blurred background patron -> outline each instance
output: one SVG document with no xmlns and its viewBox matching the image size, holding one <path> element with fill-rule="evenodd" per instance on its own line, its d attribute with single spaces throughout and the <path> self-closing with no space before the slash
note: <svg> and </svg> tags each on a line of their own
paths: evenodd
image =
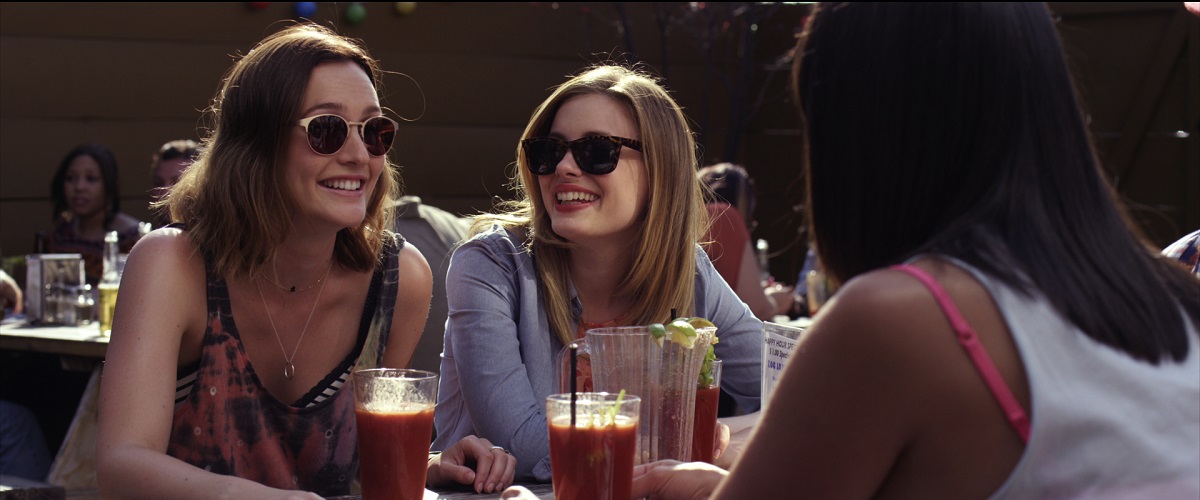
<svg viewBox="0 0 1200 500">
<path fill-rule="evenodd" d="M 153 156 L 151 166 L 151 178 L 152 182 L 151 193 L 152 201 L 157 202 L 173 187 L 183 173 L 192 163 L 198 155 L 198 145 L 195 141 L 188 139 L 172 140 L 163 144 Z M 169 216 L 165 211 L 154 209 L 155 226 L 164 226 L 170 223 Z"/>
<path fill-rule="evenodd" d="M 734 290 L 740 299 L 748 305 L 755 316 L 764 321 L 770 321 L 777 315 L 786 314 L 793 305 L 792 288 L 763 278 L 766 274 L 757 259 L 751 243 L 750 231 L 756 226 L 753 217 L 756 201 L 753 182 L 744 167 L 728 163 L 721 163 L 701 168 L 697 173 L 705 189 L 705 204 L 711 221 L 704 239 L 704 247 L 717 271 Z"/>
<path fill-rule="evenodd" d="M 52 180 L 51 195 L 53 202 L 53 229 L 45 235 L 39 234 L 37 253 L 79 253 L 84 257 L 87 282 L 95 287 L 101 277 L 104 240 L 107 231 L 118 231 L 121 252 L 127 253 L 140 236 L 138 219 L 120 211 L 118 168 L 114 155 L 107 147 L 99 144 L 84 144 L 74 148 L 63 158 Z"/>
</svg>

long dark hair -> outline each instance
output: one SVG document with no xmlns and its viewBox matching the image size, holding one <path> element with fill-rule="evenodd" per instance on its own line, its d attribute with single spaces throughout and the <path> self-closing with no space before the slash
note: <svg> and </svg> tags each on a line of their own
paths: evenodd
<svg viewBox="0 0 1200 500">
<path fill-rule="evenodd" d="M 51 182 L 51 197 L 53 204 L 52 218 L 56 223 L 74 216 L 69 210 L 64 189 L 64 185 L 68 168 L 75 159 L 81 156 L 89 156 L 95 160 L 99 167 L 104 186 L 105 208 L 104 227 L 108 229 L 120 209 L 120 204 L 118 174 L 118 166 L 114 155 L 110 149 L 103 145 L 94 143 L 76 146 L 66 155 L 60 163 Z"/>
<path fill-rule="evenodd" d="M 1200 283 L 1152 253 L 1119 204 L 1096 159 L 1049 11 L 1041 4 L 962 3 L 958 4 L 854 4 L 821 4 L 800 44 L 794 79 L 806 127 L 809 222 L 823 266 L 838 282 L 927 252 L 957 258 L 1025 293 L 1039 289 L 1055 308 L 1093 339 L 1155 364 L 1164 356 L 1182 361 L 1189 344 L 1180 305 L 1193 322 L 1200 316 Z"/>
</svg>

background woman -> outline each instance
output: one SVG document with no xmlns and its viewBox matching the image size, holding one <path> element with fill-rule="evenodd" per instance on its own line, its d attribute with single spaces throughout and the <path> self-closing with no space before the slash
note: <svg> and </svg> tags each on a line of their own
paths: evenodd
<svg viewBox="0 0 1200 500">
<path fill-rule="evenodd" d="M 722 498 L 1195 498 L 1200 495 L 1200 348 L 1200 282 L 1170 261 L 1155 254 L 1127 221 L 1092 150 L 1050 13 L 1041 4 L 837 4 L 820 5 L 798 50 L 797 86 L 806 132 L 810 223 L 825 272 L 843 285 L 802 338 L 777 387 L 753 439 L 714 497 Z M 724 473 L 702 464 L 644 466 L 634 492 L 660 498 L 706 498 Z"/>
<path fill-rule="evenodd" d="M 711 221 L 704 239 L 704 247 L 718 272 L 759 319 L 770 322 L 777 315 L 787 314 L 793 305 L 792 287 L 762 280 L 763 270 L 760 266 L 751 241 L 751 232 L 754 227 L 754 214 L 756 198 L 752 179 L 743 167 L 729 163 L 721 163 L 707 166 L 699 170 L 698 176 L 706 189 L 705 206 Z"/>
<path fill-rule="evenodd" d="M 599 66 L 568 80 L 536 109 L 518 147 L 515 187 L 521 199 L 505 213 L 481 217 L 476 236 L 454 252 L 447 280 L 449 314 L 441 372 L 435 447 L 475 432 L 510 450 L 519 458 L 518 477 L 551 480 L 545 397 L 558 391 L 555 356 L 564 344 L 599 326 L 642 325 L 669 320 L 672 308 L 681 316 L 707 317 L 719 327 L 716 355 L 724 360 L 723 388 L 747 412 L 759 408 L 761 325 L 716 272 L 699 246 L 705 212 L 696 175 L 695 145 L 680 108 L 657 82 L 644 74 L 618 66 Z"/>
<path fill-rule="evenodd" d="M 127 254 L 140 236 L 138 220 L 120 211 L 118 168 L 114 154 L 106 147 L 99 144 L 84 144 L 74 148 L 63 158 L 52 180 L 51 195 L 53 202 L 54 229 L 45 236 L 43 251 L 47 253 L 81 253 L 85 262 L 86 281 L 94 286 L 98 283 L 102 273 L 104 238 L 108 231 L 118 231 L 120 251 Z"/>
<path fill-rule="evenodd" d="M 388 230 L 388 202 L 397 188 L 396 172 L 387 159 L 397 124 L 384 115 L 377 96 L 381 70 L 361 45 L 315 25 L 297 25 L 268 37 L 232 67 L 213 102 L 211 132 L 200 156 L 165 199 L 173 220 L 181 225 L 153 232 L 134 249 L 125 272 L 102 384 L 97 452 L 98 479 L 104 496 L 268 498 L 331 496 L 348 494 L 358 469 L 353 390 L 347 378 L 356 367 L 405 367 L 423 328 L 430 300 L 431 273 L 421 254 Z M 511 483 L 514 460 L 486 441 L 469 436 L 429 462 L 429 483 L 464 482 L 486 491 Z M 470 459 L 479 474 L 463 466 Z"/>
</svg>

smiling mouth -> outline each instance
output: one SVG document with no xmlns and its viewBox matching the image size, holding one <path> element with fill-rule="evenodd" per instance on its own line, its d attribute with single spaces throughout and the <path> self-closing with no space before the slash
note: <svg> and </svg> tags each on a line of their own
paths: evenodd
<svg viewBox="0 0 1200 500">
<path fill-rule="evenodd" d="M 327 188 L 346 191 L 357 191 L 361 189 L 363 182 L 360 180 L 335 180 L 331 181 L 325 181 L 320 184 Z"/>
<path fill-rule="evenodd" d="M 590 202 L 598 199 L 598 196 L 588 193 L 577 191 L 568 191 L 566 192 L 561 192 L 556 194 L 556 201 L 560 204 L 577 204 Z"/>
</svg>

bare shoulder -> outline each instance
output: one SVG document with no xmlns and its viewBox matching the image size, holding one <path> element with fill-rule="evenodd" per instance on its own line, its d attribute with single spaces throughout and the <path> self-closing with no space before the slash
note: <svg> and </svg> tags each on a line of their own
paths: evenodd
<svg viewBox="0 0 1200 500">
<path fill-rule="evenodd" d="M 400 285 L 397 290 L 390 335 L 384 361 L 384 366 L 395 367 L 403 367 L 407 366 L 424 327 L 428 316 L 432 292 L 432 273 L 422 254 L 412 245 L 406 242 L 398 257 L 398 278 Z"/>
<path fill-rule="evenodd" d="M 822 310 L 810 333 L 817 335 L 835 335 L 855 344 L 872 345 L 878 342 L 889 344 L 905 342 L 913 338 L 905 333 L 926 330 L 923 324 L 932 314 L 937 312 L 936 304 L 924 286 L 910 276 L 895 270 L 876 270 L 856 277 L 845 284 Z"/>
<path fill-rule="evenodd" d="M 401 275 L 407 275 L 411 273 L 421 274 L 421 270 L 426 274 L 430 273 L 428 264 L 425 258 L 418 248 L 406 241 L 403 245 L 403 247 L 399 253 L 399 267 Z"/>
<path fill-rule="evenodd" d="M 162 266 L 170 266 L 175 269 L 189 269 L 198 270 L 203 273 L 203 257 L 184 231 L 176 228 L 161 228 L 147 234 L 136 243 L 130 253 L 129 264 L 140 263 L 152 263 L 155 267 Z"/>
<path fill-rule="evenodd" d="M 398 272 L 401 282 L 405 284 L 398 295 L 398 300 L 406 294 L 406 286 L 411 292 L 422 291 L 426 294 L 430 293 L 432 286 L 432 272 L 423 254 L 412 244 L 406 242 L 398 257 Z"/>
<path fill-rule="evenodd" d="M 414 246 L 406 242 L 398 255 L 398 279 L 401 285 L 398 289 L 396 299 L 396 309 L 397 313 L 411 309 L 415 311 L 420 311 L 420 318 L 426 318 L 432 293 L 432 272 L 421 252 Z"/>
<path fill-rule="evenodd" d="M 122 278 L 122 297 L 134 292 L 145 295 L 146 300 L 155 301 L 157 297 L 171 297 L 164 307 L 182 307 L 192 315 L 189 305 L 204 305 L 207 284 L 204 257 L 182 230 L 171 228 L 163 228 L 148 233 L 135 244 L 129 255 Z"/>
</svg>

